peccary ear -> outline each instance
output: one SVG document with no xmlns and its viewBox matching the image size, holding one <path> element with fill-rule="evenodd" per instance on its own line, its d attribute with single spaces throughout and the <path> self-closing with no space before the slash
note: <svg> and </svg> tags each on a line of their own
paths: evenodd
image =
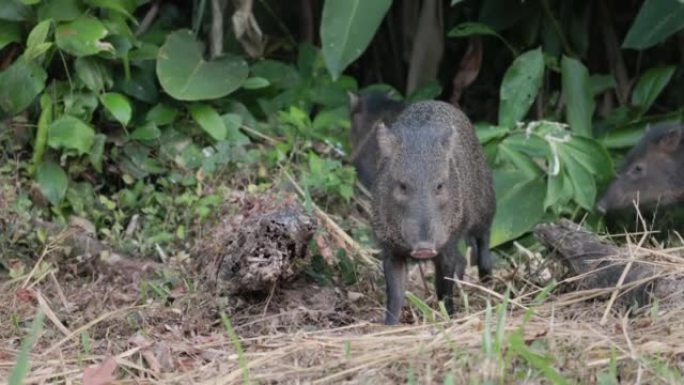
<svg viewBox="0 0 684 385">
<path fill-rule="evenodd" d="M 356 93 L 352 91 L 347 91 L 348 100 L 349 104 L 349 108 L 352 113 L 356 112 L 359 110 L 360 102 L 360 96 Z"/>
<path fill-rule="evenodd" d="M 398 138 L 392 133 L 390 131 L 383 121 L 382 121 L 377 124 L 377 140 L 379 149 L 382 157 L 391 157 L 396 151 L 399 144 Z"/>
<path fill-rule="evenodd" d="M 668 130 L 658 142 L 659 147 L 662 151 L 667 152 L 674 152 L 678 148 L 681 138 L 681 130 L 678 128 L 673 128 Z"/>
</svg>

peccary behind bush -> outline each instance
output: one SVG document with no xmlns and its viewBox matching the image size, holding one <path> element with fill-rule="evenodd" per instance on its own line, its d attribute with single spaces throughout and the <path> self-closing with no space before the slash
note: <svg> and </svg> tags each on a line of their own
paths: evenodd
<svg viewBox="0 0 684 385">
<path fill-rule="evenodd" d="M 363 93 L 349 93 L 349 99 L 352 127 L 351 134 L 352 154 L 351 158 L 358 175 L 359 180 L 364 187 L 371 189 L 376 175 L 379 151 L 377 141 L 376 128 L 380 121 L 390 126 L 405 106 L 402 102 L 392 99 L 391 94 L 386 92 L 372 91 Z"/>
<path fill-rule="evenodd" d="M 638 202 L 640 209 L 650 210 L 657 206 L 666 206 L 684 202 L 684 143 L 683 136 L 684 126 L 680 124 L 662 124 L 649 130 L 627 156 L 622 167 L 597 204 L 597 209 L 604 213 L 633 208 L 633 202 Z"/>
<path fill-rule="evenodd" d="M 466 261 L 457 248 L 458 239 L 465 237 L 471 245 L 481 280 L 490 274 L 492 265 L 489 250 L 490 229 L 495 210 L 495 199 L 491 174 L 472 126 L 465 114 L 449 104 L 437 101 L 426 101 L 409 105 L 389 128 L 382 123 L 378 125 L 377 140 L 381 158 L 373 191 L 373 230 L 382 250 L 387 299 L 386 324 L 398 324 L 404 297 L 407 273 L 407 262 L 411 259 L 432 259 L 435 266 L 435 283 L 438 299 L 443 301 L 449 313 L 453 313 L 453 280 L 454 271 L 462 280 Z"/>
</svg>

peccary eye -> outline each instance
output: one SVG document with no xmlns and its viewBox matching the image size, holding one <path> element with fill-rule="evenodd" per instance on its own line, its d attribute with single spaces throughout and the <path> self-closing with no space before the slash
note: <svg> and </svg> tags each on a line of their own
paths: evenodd
<svg viewBox="0 0 684 385">
<path fill-rule="evenodd" d="M 407 191 L 407 187 L 405 183 L 401 183 L 401 181 L 398 185 L 399 189 L 402 193 L 405 193 Z"/>
<path fill-rule="evenodd" d="M 644 166 L 641 164 L 635 164 L 632 169 L 632 173 L 636 175 L 641 175 L 644 171 Z"/>
<path fill-rule="evenodd" d="M 437 183 L 436 190 L 437 192 L 441 192 L 442 191 L 444 186 L 443 187 L 443 183 L 439 183 L 438 185 Z"/>
</svg>

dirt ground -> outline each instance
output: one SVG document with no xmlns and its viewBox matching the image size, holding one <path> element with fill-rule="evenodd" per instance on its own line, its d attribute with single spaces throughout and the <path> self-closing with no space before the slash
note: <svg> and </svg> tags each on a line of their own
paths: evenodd
<svg viewBox="0 0 684 385">
<path fill-rule="evenodd" d="M 544 256 L 530 251 L 528 264 L 512 267 L 498 267 L 494 281 L 484 286 L 477 282 L 475 269 L 470 268 L 457 293 L 457 313 L 448 321 L 440 312 L 422 309 L 419 302 L 406 307 L 401 326 L 382 326 L 384 285 L 378 266 L 360 263 L 355 283 L 346 285 L 335 279 L 326 285 L 304 270 L 263 292 L 226 294 L 203 282 L 202 270 L 196 262 L 216 255 L 191 256 L 192 263 L 179 262 L 173 258 L 150 269 L 142 262 L 128 269 L 97 268 L 99 262 L 88 264 L 73 256 L 65 259 L 62 248 L 48 242 L 39 259 L 30 264 L 11 258 L 14 277 L 4 272 L 0 294 L 0 379 L 8 379 L 12 370 L 22 359 L 22 343 L 33 335 L 28 331 L 36 317 L 45 317 L 28 356 L 29 367 L 25 384 L 222 384 L 245 383 L 433 383 L 456 384 L 488 383 L 678 384 L 684 367 L 684 311 L 680 302 L 664 298 L 629 314 L 608 299 L 612 290 L 595 291 L 549 291 L 538 282 L 548 282 L 555 271 L 539 264 Z M 431 282 L 432 269 L 429 263 L 411 269 L 409 290 L 433 309 L 438 309 Z M 684 276 L 681 248 L 653 250 L 669 273 Z M 243 227 L 249 217 L 242 212 L 230 231 Z M 209 232 L 206 239 L 225 242 L 221 235 Z M 334 243 L 328 226 L 321 226 L 325 238 Z M 317 239 L 320 249 L 325 247 L 325 240 Z"/>
</svg>

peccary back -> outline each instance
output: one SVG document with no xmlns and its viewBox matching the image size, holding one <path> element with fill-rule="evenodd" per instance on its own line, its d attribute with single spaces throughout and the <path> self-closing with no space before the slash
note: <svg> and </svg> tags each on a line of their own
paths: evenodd
<svg viewBox="0 0 684 385">
<path fill-rule="evenodd" d="M 447 103 L 436 101 L 424 101 L 407 106 L 390 128 L 383 124 L 378 125 L 377 140 L 381 158 L 373 191 L 373 229 L 383 251 L 388 301 L 386 323 L 398 323 L 405 285 L 407 259 L 433 259 L 436 269 L 436 283 L 438 298 L 443 299 L 448 310 L 453 311 L 452 298 L 453 281 L 444 278 L 452 278 L 455 272 L 462 279 L 466 261 L 457 251 L 457 241 L 464 236 L 473 248 L 481 278 L 488 276 L 492 270 L 489 252 L 489 233 L 495 210 L 495 200 L 491 172 L 486 163 L 481 147 L 470 122 L 464 113 Z"/>
<path fill-rule="evenodd" d="M 376 175 L 379 151 L 377 141 L 376 129 L 379 122 L 383 122 L 388 125 L 392 124 L 401 111 L 405 107 L 404 103 L 391 98 L 391 94 L 375 91 L 357 94 L 349 93 L 349 103 L 352 127 L 351 132 L 352 162 L 356 170 L 360 183 L 369 190 L 372 186 Z"/>
<path fill-rule="evenodd" d="M 666 206 L 680 203 L 684 203 L 684 143 L 683 136 L 684 126 L 680 124 L 662 124 L 647 131 L 640 141 L 628 154 L 623 165 L 597 204 L 598 210 L 604 213 L 632 208 L 636 201 L 641 209 L 649 210 L 656 206 Z"/>
</svg>

